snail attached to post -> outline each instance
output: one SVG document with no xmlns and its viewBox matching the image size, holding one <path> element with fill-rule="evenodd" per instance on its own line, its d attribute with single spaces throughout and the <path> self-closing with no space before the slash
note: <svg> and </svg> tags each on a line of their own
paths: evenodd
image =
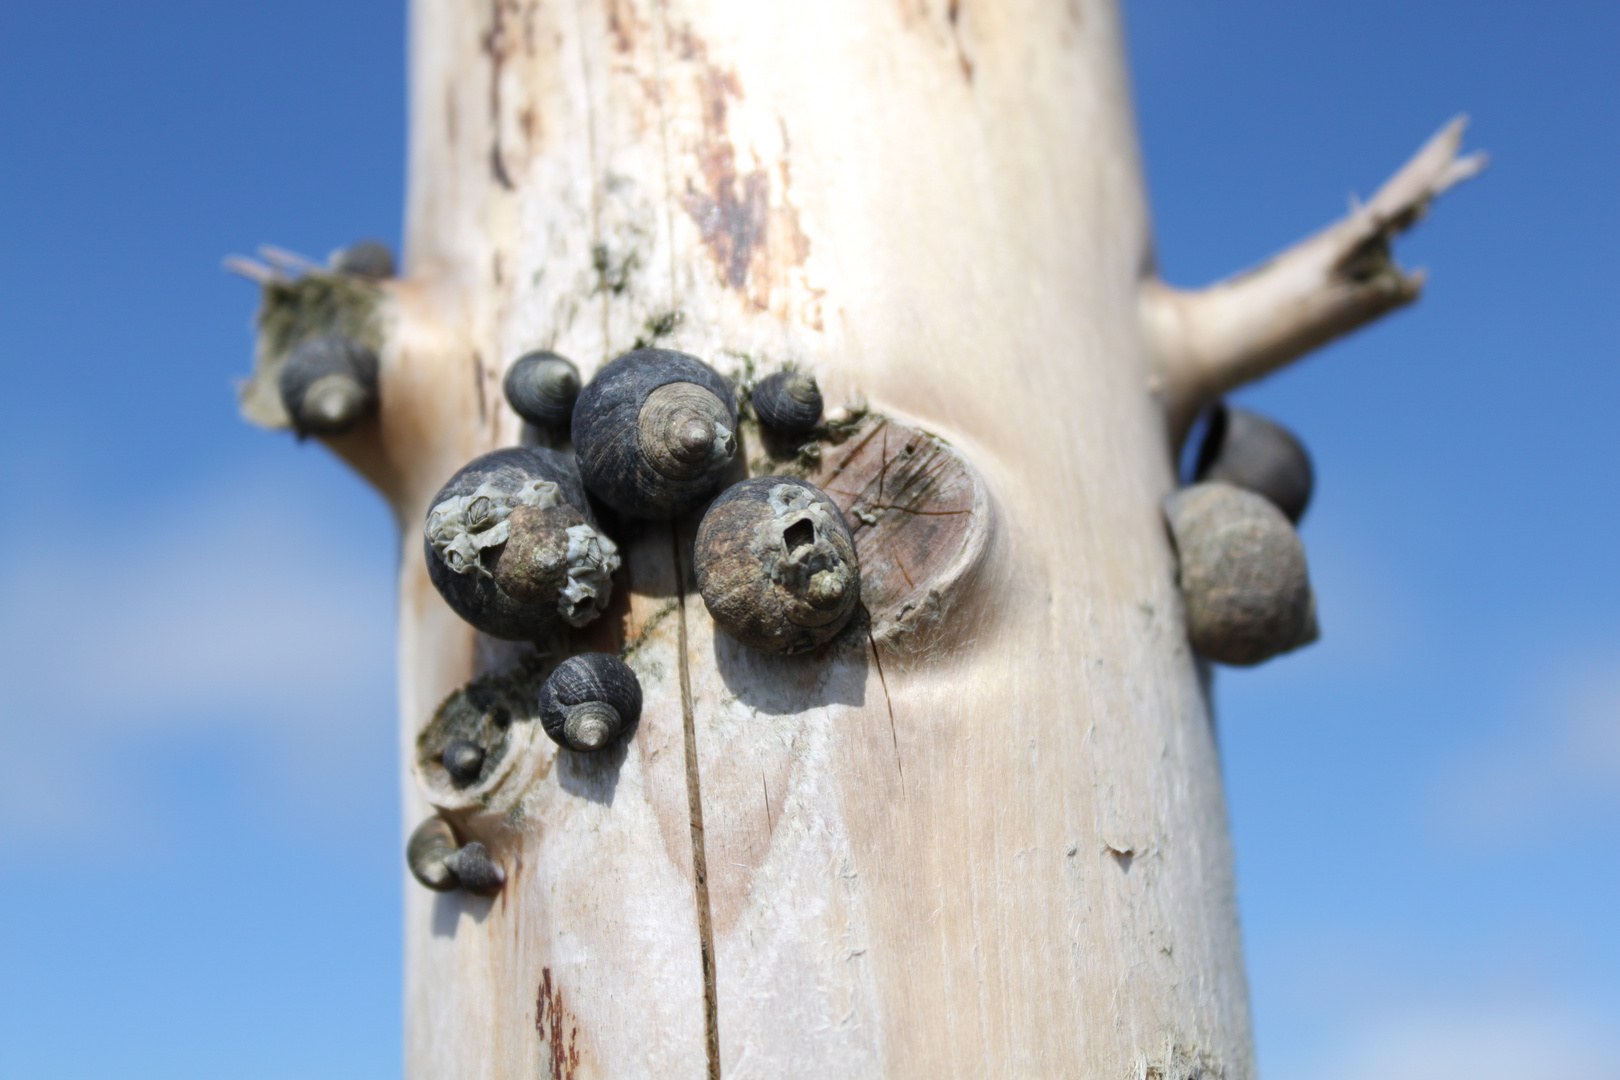
<svg viewBox="0 0 1620 1080">
<path fill-rule="evenodd" d="M 374 351 L 352 338 L 336 334 L 322 334 L 305 339 L 288 354 L 279 376 L 279 392 L 286 412 L 299 435 L 336 435 L 353 428 L 376 403 L 378 383 L 378 360 Z"/>
<path fill-rule="evenodd" d="M 440 762 L 454 785 L 458 787 L 465 787 L 475 782 L 480 778 L 487 753 L 484 747 L 469 739 L 455 737 L 446 744 L 440 756 Z"/>
<path fill-rule="evenodd" d="M 1298 524 L 1312 496 L 1314 481 L 1311 459 L 1300 441 L 1290 430 L 1259 414 L 1219 402 L 1208 413 L 1208 425 L 1194 467 L 1194 481 L 1221 481 L 1263 496 L 1275 504 L 1292 523 Z"/>
<path fill-rule="evenodd" d="M 577 367 L 570 361 L 556 353 L 541 350 L 528 353 L 512 363 L 503 381 L 503 389 L 507 402 L 520 417 L 538 427 L 552 429 L 568 426 L 581 388 L 581 380 Z"/>
<path fill-rule="evenodd" d="M 601 500 L 629 517 L 657 520 L 673 519 L 697 506 L 721 487 L 736 452 L 737 409 L 730 385 L 703 361 L 677 351 L 641 348 L 609 362 L 579 394 L 572 416 L 572 436 L 584 485 Z"/>
<path fill-rule="evenodd" d="M 762 424 L 783 434 L 796 436 L 808 434 L 820 423 L 824 404 L 818 384 L 813 376 L 791 371 L 781 371 L 765 377 L 756 383 L 750 395 L 750 400 Z"/>
<path fill-rule="evenodd" d="M 333 252 L 328 263 L 335 272 L 373 280 L 382 280 L 394 277 L 396 272 L 394 254 L 387 244 L 376 240 L 363 240 Z"/>
<path fill-rule="evenodd" d="M 763 652 L 792 654 L 817 647 L 831 640 L 848 621 L 860 598 L 860 571 L 853 536 L 837 505 L 814 485 L 792 476 L 766 476 L 745 480 L 727 489 L 711 505 L 699 525 L 694 551 L 697 586 L 710 613 L 722 630 L 743 644 Z"/>
<path fill-rule="evenodd" d="M 1175 544 L 1190 641 L 1195 650 L 1210 660 L 1233 665 L 1253 665 L 1313 642 L 1319 634 L 1302 542 L 1284 514 L 1269 499 L 1223 482 L 1204 482 L 1179 490 L 1165 500 L 1164 509 Z"/>
<path fill-rule="evenodd" d="M 564 659 L 540 687 L 539 715 L 546 734 L 560 745 L 580 752 L 592 752 L 604 748 L 622 735 L 640 717 L 642 693 L 639 681 L 632 669 L 616 656 L 605 653 L 584 653 Z"/>
<path fill-rule="evenodd" d="M 434 498 L 424 529 L 424 550 L 431 580 L 443 598 L 465 621 L 496 638 L 532 641 L 556 629 L 560 622 L 580 628 L 599 616 L 611 596 L 611 576 L 621 565 L 616 545 L 599 530 L 570 455 L 542 448 L 520 447 L 494 451 L 475 460 L 456 473 Z"/>
<path fill-rule="evenodd" d="M 408 866 L 414 877 L 424 886 L 435 891 L 446 892 L 459 888 L 478 895 L 492 895 L 500 891 L 505 882 L 505 874 L 483 843 L 475 841 L 459 846 L 449 825 L 442 817 L 435 815 L 423 821 L 409 838 L 406 855 Z"/>
</svg>

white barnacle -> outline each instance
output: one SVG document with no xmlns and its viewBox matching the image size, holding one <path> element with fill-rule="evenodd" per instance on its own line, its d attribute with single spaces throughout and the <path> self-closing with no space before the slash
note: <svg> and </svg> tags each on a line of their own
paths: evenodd
<svg viewBox="0 0 1620 1080">
<path fill-rule="evenodd" d="M 615 543 L 585 523 L 567 528 L 567 582 L 558 600 L 558 609 L 564 620 L 574 627 L 583 627 L 596 618 L 605 607 L 611 597 L 611 575 L 622 565 Z"/>
<path fill-rule="evenodd" d="M 714 469 L 723 468 L 729 461 L 735 452 L 736 448 L 735 433 L 724 424 L 716 422 L 714 426 L 714 432 L 710 460 L 710 467 Z"/>
<path fill-rule="evenodd" d="M 757 526 L 753 547 L 762 567 L 773 581 L 801 594 L 816 573 L 838 567 L 842 561 L 830 538 L 836 528 L 830 509 L 811 489 L 795 484 L 777 484 L 766 496 L 773 516 Z"/>
<path fill-rule="evenodd" d="M 426 539 L 448 568 L 459 574 L 473 573 L 486 577 L 492 576 L 482 563 L 482 552 L 503 545 L 509 537 L 508 516 L 521 505 L 546 509 L 560 502 L 558 485 L 550 481 L 535 479 L 527 482 L 515 492 L 500 491 L 491 480 L 483 483 L 470 495 L 451 497 L 434 506 L 428 515 L 424 530 Z"/>
</svg>

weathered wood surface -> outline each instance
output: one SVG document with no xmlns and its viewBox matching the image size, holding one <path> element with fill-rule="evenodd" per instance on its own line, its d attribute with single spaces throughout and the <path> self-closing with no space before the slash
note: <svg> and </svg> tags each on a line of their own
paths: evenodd
<svg viewBox="0 0 1620 1080">
<path fill-rule="evenodd" d="M 428 892 L 406 878 L 407 1074 L 423 1077 L 1249 1077 L 1254 1070 L 1219 767 L 1201 669 L 1188 650 L 1160 501 L 1173 485 L 1170 448 L 1192 412 L 1212 395 L 1416 294 L 1387 259 L 1387 241 L 1457 177 L 1456 140 L 1414 163 L 1362 213 L 1257 274 L 1196 294 L 1156 282 L 1115 8 L 1108 0 L 414 0 L 406 276 L 385 287 L 380 414 L 330 443 L 387 494 L 401 522 L 401 749 L 408 831 L 435 806 L 494 852 L 509 878 L 495 899 Z M 519 672 L 537 649 L 481 638 L 452 614 L 427 581 L 418 533 L 432 493 L 472 457 L 527 435 L 500 395 L 505 365 L 535 347 L 571 356 L 587 376 L 622 350 L 652 342 L 696 354 L 739 379 L 791 364 L 813 373 L 844 418 L 814 456 L 748 439 L 738 474 L 788 468 L 825 486 L 856 528 L 866 610 L 825 650 L 789 659 L 753 655 L 716 631 L 691 583 L 694 519 L 619 528 L 626 565 L 607 616 L 541 651 L 618 649 L 641 676 L 646 707 L 630 740 L 593 758 L 560 750 L 521 720 L 510 727 L 500 770 L 470 792 L 448 786 L 424 731 L 440 702 L 475 676 Z"/>
</svg>

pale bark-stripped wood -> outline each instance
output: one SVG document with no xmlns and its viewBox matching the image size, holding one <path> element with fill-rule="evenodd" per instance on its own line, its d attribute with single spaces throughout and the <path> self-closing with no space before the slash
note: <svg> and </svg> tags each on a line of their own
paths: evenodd
<svg viewBox="0 0 1620 1080">
<path fill-rule="evenodd" d="M 1188 648 L 1159 501 L 1174 485 L 1170 450 L 1191 412 L 1214 395 L 1378 313 L 1296 301 L 1312 284 L 1227 290 L 1241 302 L 1170 292 L 1155 280 L 1116 9 L 1109 0 L 560 0 L 418 0 L 413 4 L 410 179 L 405 278 L 389 287 L 379 417 L 331 444 L 384 490 L 402 523 L 400 675 L 407 831 L 436 806 L 497 855 L 508 883 L 493 900 L 405 885 L 407 1070 L 412 1077 L 1252 1076 L 1249 1022 L 1219 767 L 1202 670 Z M 898 451 L 885 442 L 828 447 L 816 477 L 862 514 L 871 617 L 824 652 L 786 659 L 753 655 L 717 632 L 690 583 L 692 521 L 630 525 L 619 536 L 627 560 L 613 612 L 560 648 L 622 648 L 644 684 L 645 712 L 627 745 L 588 759 L 526 734 L 488 789 L 458 795 L 418 765 L 417 736 L 439 702 L 477 673 L 513 666 L 529 648 L 482 638 L 450 613 L 426 579 L 418 531 L 434 490 L 471 457 L 523 437 L 499 390 L 505 365 L 534 347 L 569 355 L 585 373 L 649 336 L 731 372 L 794 363 L 818 376 L 830 402 L 876 409 L 865 430 L 927 446 L 948 480 L 923 503 L 893 504 L 882 487 Z M 1451 155 L 1396 207 L 1412 211 L 1445 187 Z M 966 514 L 964 527 L 920 532 L 904 515 Z M 1385 215 L 1359 241 L 1403 227 Z"/>
</svg>

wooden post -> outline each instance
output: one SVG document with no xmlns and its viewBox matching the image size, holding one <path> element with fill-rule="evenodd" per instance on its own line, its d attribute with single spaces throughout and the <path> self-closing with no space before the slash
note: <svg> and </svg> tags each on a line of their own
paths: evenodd
<svg viewBox="0 0 1620 1080">
<path fill-rule="evenodd" d="M 328 440 L 383 490 L 401 521 L 401 740 L 408 830 L 436 807 L 493 851 L 508 880 L 493 900 L 405 885 L 407 1074 L 425 1077 L 1250 1077 L 1254 1070 L 1228 831 L 1203 669 L 1189 649 L 1160 500 L 1174 488 L 1173 451 L 1196 412 L 1218 395 L 1415 296 L 1419 284 L 1390 261 L 1387 241 L 1479 160 L 1456 158 L 1460 123 L 1447 128 L 1362 209 L 1259 271 L 1193 294 L 1157 282 L 1116 7 L 1110 0 L 418 0 L 413 4 L 410 181 L 404 277 L 381 287 L 381 411 L 358 431 Z M 640 675 L 647 704 L 631 740 L 601 761 L 514 734 L 504 773 L 472 794 L 453 792 L 420 763 L 416 738 L 443 699 L 476 675 L 513 669 L 535 650 L 481 637 L 452 614 L 427 581 L 419 531 L 433 493 L 464 462 L 525 435 L 500 393 L 504 367 L 530 348 L 556 349 L 590 372 L 636 343 L 658 342 L 742 377 L 792 364 L 815 373 L 843 425 L 798 467 L 834 494 L 857 530 L 867 613 L 829 649 L 792 659 L 756 656 L 717 633 L 691 582 L 692 520 L 626 527 L 618 603 L 597 625 L 556 647 L 619 650 Z M 776 467 L 750 427 L 745 451 L 754 472 Z"/>
</svg>

